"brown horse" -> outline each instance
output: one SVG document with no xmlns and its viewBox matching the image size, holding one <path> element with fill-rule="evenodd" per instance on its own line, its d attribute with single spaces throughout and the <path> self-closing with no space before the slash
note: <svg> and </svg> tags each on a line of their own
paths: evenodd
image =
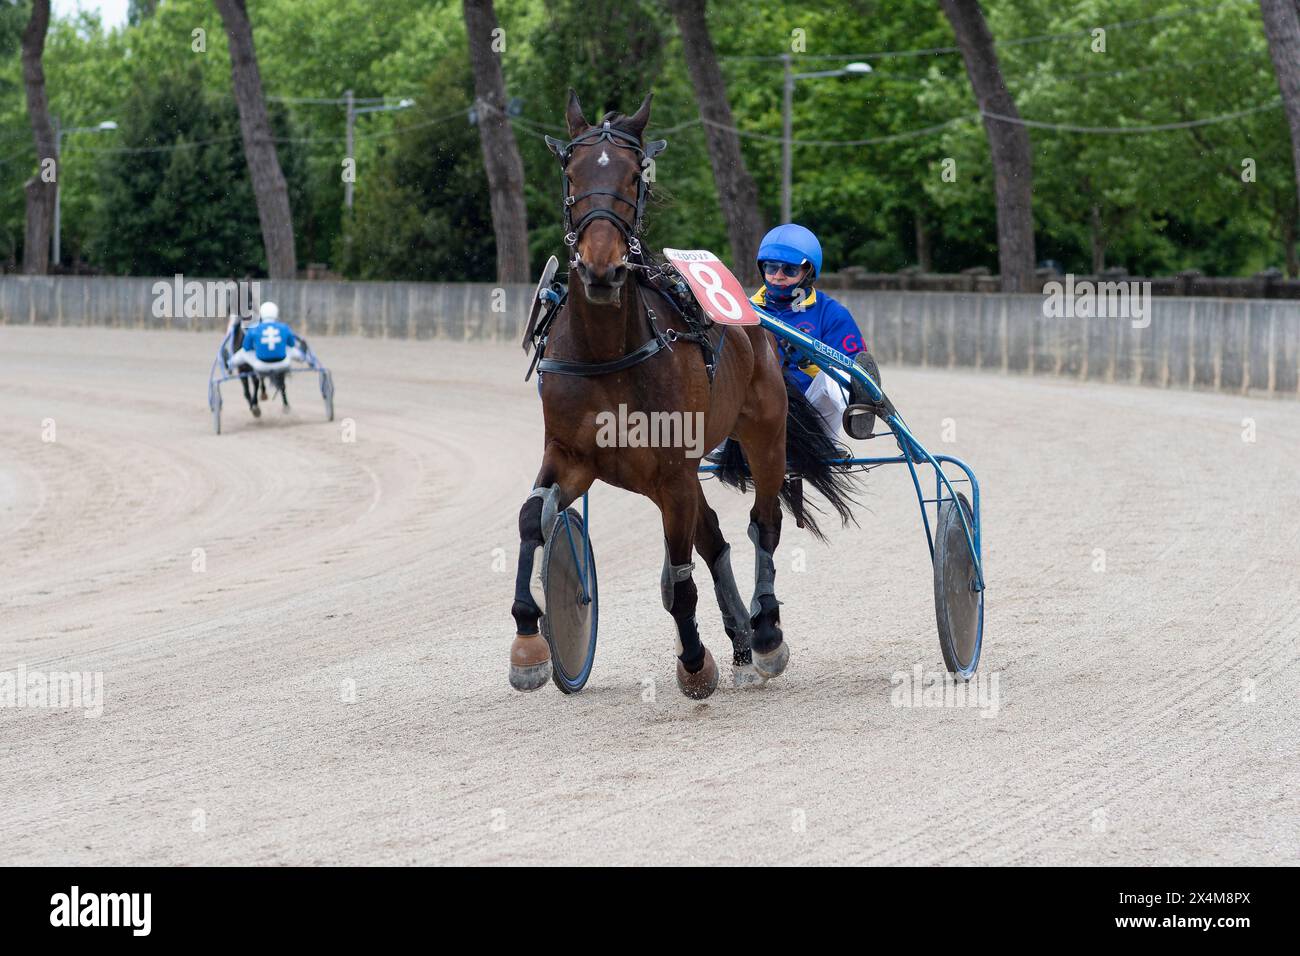
<svg viewBox="0 0 1300 956">
<path fill-rule="evenodd" d="M 809 481 L 848 521 L 847 476 L 825 463 L 837 452 L 808 401 L 784 382 L 774 336 L 758 326 L 711 326 L 707 343 L 693 344 L 686 316 L 647 277 L 658 270 L 640 251 L 639 234 L 647 189 L 642 162 L 667 146 L 662 140 L 646 145 L 642 137 L 650 115 L 650 94 L 632 117 L 608 112 L 595 127 L 586 121 L 576 95 L 571 89 L 566 112 L 569 144 L 547 137 L 564 170 L 566 242 L 570 248 L 568 297 L 549 327 L 541 363 L 545 439 L 541 467 L 519 517 L 521 544 L 513 613 L 517 632 L 511 648 L 510 681 L 519 690 L 538 689 L 550 677 L 550 651 L 538 628 L 542 610 L 534 570 L 555 516 L 584 494 L 596 479 L 650 498 L 661 512 L 666 551 L 660 593 L 677 629 L 677 682 L 688 698 L 704 699 L 717 688 L 719 668 L 697 633 L 693 549 L 708 565 L 733 653 L 736 683 L 763 682 L 783 672 L 790 656 L 781 631 L 774 558 L 781 532 L 781 502 L 798 507 L 786 478 L 788 467 Z M 703 422 L 703 450 L 734 438 L 723 477 L 743 487 L 749 477 L 756 491 L 748 532 L 756 550 L 755 595 L 748 609 L 742 601 L 730 566 L 730 548 L 700 485 L 699 451 L 681 447 L 611 447 L 601 437 L 597 416 L 617 413 L 622 405 L 630 413 L 679 413 Z M 706 369 L 706 356 L 717 356 L 714 370 Z M 817 535 L 816 522 L 804 519 Z"/>
</svg>

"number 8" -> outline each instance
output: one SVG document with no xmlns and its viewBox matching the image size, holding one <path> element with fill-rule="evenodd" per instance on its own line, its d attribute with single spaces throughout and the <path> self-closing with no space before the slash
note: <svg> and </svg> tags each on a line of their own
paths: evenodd
<svg viewBox="0 0 1300 956">
<path fill-rule="evenodd" d="M 711 304 L 721 312 L 726 318 L 734 320 L 742 316 L 742 308 L 735 298 L 726 290 L 718 273 L 706 264 L 696 262 L 688 266 L 691 275 L 700 282 Z"/>
</svg>

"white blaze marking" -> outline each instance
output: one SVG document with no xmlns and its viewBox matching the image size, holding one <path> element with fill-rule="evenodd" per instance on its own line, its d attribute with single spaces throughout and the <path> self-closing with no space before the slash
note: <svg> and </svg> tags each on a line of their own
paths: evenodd
<svg viewBox="0 0 1300 956">
<path fill-rule="evenodd" d="M 598 160 L 598 165 L 603 166 L 607 166 L 610 161 L 606 151 L 602 148 L 602 152 Z"/>
</svg>

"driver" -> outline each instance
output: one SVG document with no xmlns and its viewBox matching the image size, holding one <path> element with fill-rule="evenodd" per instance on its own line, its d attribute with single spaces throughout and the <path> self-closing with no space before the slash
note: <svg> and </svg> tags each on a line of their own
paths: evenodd
<svg viewBox="0 0 1300 956">
<path fill-rule="evenodd" d="M 247 358 L 255 355 L 260 362 L 280 362 L 287 358 L 306 361 L 305 351 L 307 347 L 306 340 L 296 336 L 289 325 L 279 320 L 278 306 L 273 302 L 267 301 L 260 306 L 259 321 L 251 326 L 247 325 L 248 316 L 241 320 L 242 344 L 234 350 L 230 363 L 232 370 L 246 364 L 251 365 Z"/>
<path fill-rule="evenodd" d="M 822 269 L 822 249 L 816 236 L 806 227 L 788 222 L 769 231 L 760 244 L 756 260 L 766 282 L 752 297 L 752 301 L 791 326 L 851 357 L 879 384 L 881 379 L 875 362 L 867 350 L 860 329 L 846 307 L 813 286 Z M 852 404 L 839 383 L 815 366 L 784 347 L 785 356 L 782 367 L 786 380 L 800 389 L 822 416 L 827 432 L 838 440 L 840 424 L 852 438 L 861 439 L 871 436 L 876 411 L 863 390 L 855 387 Z"/>
</svg>

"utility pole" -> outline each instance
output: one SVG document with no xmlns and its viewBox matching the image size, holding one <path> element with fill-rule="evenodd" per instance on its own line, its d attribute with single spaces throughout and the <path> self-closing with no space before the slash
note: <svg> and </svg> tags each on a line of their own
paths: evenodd
<svg viewBox="0 0 1300 956">
<path fill-rule="evenodd" d="M 862 62 L 853 62 L 840 69 L 796 74 L 792 73 L 792 55 L 788 53 L 782 55 L 784 73 L 783 94 L 782 179 L 781 219 L 784 224 L 792 221 L 792 104 L 795 81 L 803 79 L 848 76 L 861 76 L 873 72 L 869 64 Z"/>
<path fill-rule="evenodd" d="M 350 177 L 345 182 L 345 207 L 350 212 L 353 206 L 353 179 L 355 175 L 354 143 L 355 105 L 353 90 L 349 89 L 345 93 L 345 100 L 347 113 L 346 126 L 346 158 L 354 164 L 350 170 Z"/>
<path fill-rule="evenodd" d="M 116 130 L 118 125 L 113 121 L 105 121 L 93 127 L 75 127 L 63 129 L 58 116 L 52 116 L 52 123 L 55 135 L 55 203 L 52 234 L 52 251 L 51 258 L 53 266 L 61 264 L 60 238 L 61 234 L 61 188 L 64 171 L 62 166 L 61 149 L 62 136 L 69 133 L 88 132 L 106 132 Z"/>
<path fill-rule="evenodd" d="M 61 161 L 61 138 L 62 134 L 59 116 L 53 115 L 52 121 L 55 137 L 55 206 L 53 222 L 51 262 L 56 266 L 61 264 L 60 251 L 60 240 L 61 218 L 60 214 L 62 166 Z"/>
<path fill-rule="evenodd" d="M 792 55 L 786 52 L 782 57 L 784 74 L 783 95 L 782 177 L 781 223 L 791 223 L 792 185 L 792 102 L 794 86 L 794 79 L 792 71 Z"/>
</svg>

